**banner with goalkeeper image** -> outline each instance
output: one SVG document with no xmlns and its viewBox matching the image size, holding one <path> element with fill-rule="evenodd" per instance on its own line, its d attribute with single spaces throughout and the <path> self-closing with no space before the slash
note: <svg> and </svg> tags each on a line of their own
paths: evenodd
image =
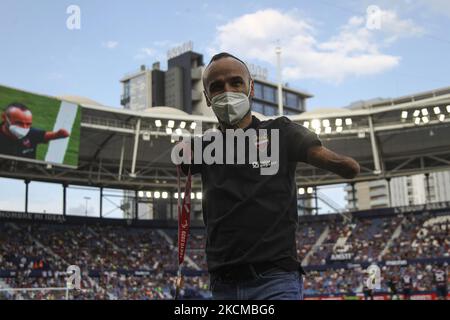
<svg viewBox="0 0 450 320">
<path fill-rule="evenodd" d="M 69 102 L 46 96 L 31 93 L 7 87 L 0 85 L 0 158 L 23 160 L 43 162 L 55 165 L 78 167 L 80 135 L 81 109 L 79 105 Z"/>
</svg>

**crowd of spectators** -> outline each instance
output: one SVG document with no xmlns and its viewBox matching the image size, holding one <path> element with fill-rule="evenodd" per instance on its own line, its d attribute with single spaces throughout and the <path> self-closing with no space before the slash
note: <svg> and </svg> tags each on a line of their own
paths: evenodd
<svg viewBox="0 0 450 320">
<path fill-rule="evenodd" d="M 397 216 L 393 217 L 372 219 L 360 219 L 356 225 L 350 236 L 347 240 L 350 250 L 354 254 L 353 259 L 354 262 L 372 262 L 377 261 L 380 255 L 400 223 L 401 218 Z"/>
<path fill-rule="evenodd" d="M 380 282 L 381 288 L 376 290 L 376 292 L 395 295 L 402 294 L 403 290 L 408 287 L 412 293 L 416 293 L 432 292 L 436 290 L 436 284 L 433 277 L 434 271 L 438 268 L 443 268 L 439 263 L 417 263 L 403 266 L 383 266 L 381 269 L 381 277 Z M 304 291 L 305 295 L 325 295 L 329 296 L 336 295 L 350 295 L 362 294 L 364 285 L 367 280 L 367 270 L 360 268 L 347 268 L 329 269 L 322 271 L 312 271 L 308 272 L 304 282 Z M 410 279 L 410 284 L 405 281 L 406 277 Z"/>
<path fill-rule="evenodd" d="M 176 229 L 157 229 L 125 226 L 79 225 L 23 222 L 1 222 L 0 227 L 0 273 L 0 287 L 31 288 L 66 287 L 66 270 L 69 265 L 79 265 L 83 276 L 82 291 L 70 291 L 70 299 L 173 299 L 175 292 L 175 276 L 178 266 Z M 319 271 L 310 271 L 305 278 L 305 294 L 343 294 L 361 292 L 365 274 L 361 268 L 335 268 L 330 258 L 331 254 L 352 252 L 351 262 L 355 264 L 391 260 L 450 257 L 450 216 L 445 214 L 433 214 L 426 212 L 420 214 L 354 218 L 350 222 L 340 219 L 300 222 L 296 237 L 298 257 L 300 261 L 309 254 L 309 266 L 327 266 Z M 210 294 L 205 253 L 206 236 L 203 229 L 191 229 L 186 254 L 195 264 L 186 263 L 184 270 L 200 272 L 201 276 L 185 276 L 181 296 L 187 299 L 207 298 Z M 411 275 L 414 290 L 425 291 L 432 289 L 431 271 L 435 266 L 430 262 L 423 264 L 419 261 L 415 261 L 407 267 L 383 267 L 383 278 L 392 281 L 406 272 Z M 64 290 L 54 291 L 30 291 L 0 292 L 0 298 L 29 299 L 63 299 L 67 296 Z M 321 245 L 316 245 L 321 235 L 327 235 Z M 398 237 L 393 237 L 396 230 L 400 231 Z M 389 290 L 383 281 L 383 290 Z M 14 272 L 8 276 L 4 272 Z"/>
<path fill-rule="evenodd" d="M 331 221 L 328 225 L 329 230 L 326 238 L 319 247 L 315 248 L 309 260 L 309 265 L 323 265 L 327 263 L 327 259 L 333 252 L 337 242 L 341 238 L 348 238 L 351 234 L 355 224 L 346 223 L 345 221 Z"/>
<path fill-rule="evenodd" d="M 401 225 L 402 231 L 399 237 L 397 237 L 389 247 L 385 256 L 386 259 L 413 259 L 422 258 L 445 257 L 450 257 L 450 215 L 443 214 L 439 215 L 426 212 L 420 215 L 407 215 L 404 217 Z"/>
<path fill-rule="evenodd" d="M 296 236 L 297 254 L 299 258 L 304 258 L 312 248 L 328 224 L 324 221 L 321 222 L 311 223 L 312 222 L 307 222 L 299 224 Z"/>
</svg>

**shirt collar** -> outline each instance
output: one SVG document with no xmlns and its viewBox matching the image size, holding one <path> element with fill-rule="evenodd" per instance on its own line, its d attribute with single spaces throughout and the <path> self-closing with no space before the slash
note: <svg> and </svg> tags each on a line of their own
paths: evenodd
<svg viewBox="0 0 450 320">
<path fill-rule="evenodd" d="M 253 115 L 252 114 L 252 119 L 251 123 L 246 127 L 241 129 L 244 131 L 246 131 L 246 130 L 251 128 L 256 129 L 258 128 L 261 121 Z M 220 129 L 221 132 L 224 133 L 225 133 L 224 130 Z"/>
<path fill-rule="evenodd" d="M 243 129 L 244 131 L 250 128 L 257 129 L 259 126 L 260 120 L 253 115 L 252 116 L 252 120 L 249 126 Z"/>
</svg>

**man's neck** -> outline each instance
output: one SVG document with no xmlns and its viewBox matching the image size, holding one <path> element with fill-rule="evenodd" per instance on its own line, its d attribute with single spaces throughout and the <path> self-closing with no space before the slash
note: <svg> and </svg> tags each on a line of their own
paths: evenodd
<svg viewBox="0 0 450 320">
<path fill-rule="evenodd" d="M 250 111 L 245 117 L 236 124 L 232 126 L 221 124 L 223 123 L 220 123 L 220 127 L 222 131 L 226 130 L 227 129 L 244 129 L 250 126 L 252 122 L 252 115 Z"/>
</svg>

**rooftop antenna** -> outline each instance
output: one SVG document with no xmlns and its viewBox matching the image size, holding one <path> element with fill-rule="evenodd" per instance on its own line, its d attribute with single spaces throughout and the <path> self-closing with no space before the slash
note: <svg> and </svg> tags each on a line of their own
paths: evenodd
<svg viewBox="0 0 450 320">
<path fill-rule="evenodd" d="M 277 46 L 275 50 L 277 57 L 277 63 L 278 83 L 278 107 L 279 115 L 282 116 L 283 114 L 283 104 L 282 85 L 282 79 L 281 60 L 281 54 L 282 50 L 280 45 L 280 41 L 278 38 L 277 42 Z"/>
</svg>

